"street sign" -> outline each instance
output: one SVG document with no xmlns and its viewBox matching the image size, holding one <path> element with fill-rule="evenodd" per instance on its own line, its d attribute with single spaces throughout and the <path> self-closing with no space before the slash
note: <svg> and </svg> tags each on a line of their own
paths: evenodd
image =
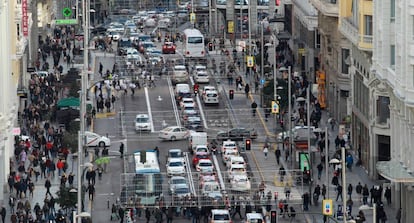
<svg viewBox="0 0 414 223">
<path fill-rule="evenodd" d="M 72 10 L 70 8 L 66 7 L 62 10 L 62 12 L 64 17 L 70 17 L 72 14 Z"/>
<path fill-rule="evenodd" d="M 77 19 L 58 19 L 60 20 L 55 20 L 55 25 L 73 25 L 78 23 Z"/>
<path fill-rule="evenodd" d="M 277 102 L 276 101 L 272 101 L 272 105 L 271 103 L 272 109 L 272 113 L 274 114 L 278 114 L 279 112 L 279 106 Z"/>
<path fill-rule="evenodd" d="M 252 56 L 247 56 L 247 67 L 251 68 L 254 67 L 254 57 Z"/>
<path fill-rule="evenodd" d="M 228 23 L 227 24 L 228 32 L 229 34 L 234 33 L 234 21 L 227 21 Z"/>
<path fill-rule="evenodd" d="M 190 13 L 190 20 L 191 24 L 194 24 L 196 19 L 196 14 L 194 13 Z"/>
<path fill-rule="evenodd" d="M 322 209 L 323 207 L 322 211 L 323 215 L 325 215 L 332 216 L 333 214 L 333 204 L 332 199 L 325 199 L 323 200 Z"/>
</svg>

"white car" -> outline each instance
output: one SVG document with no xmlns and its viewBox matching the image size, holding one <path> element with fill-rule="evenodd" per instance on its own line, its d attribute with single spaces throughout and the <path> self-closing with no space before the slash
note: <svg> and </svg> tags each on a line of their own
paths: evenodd
<svg viewBox="0 0 414 223">
<path fill-rule="evenodd" d="M 225 165 L 231 157 L 234 156 L 239 156 L 239 152 L 238 152 L 237 148 L 232 148 L 234 149 L 227 149 L 222 153 L 223 157 L 223 161 Z"/>
<path fill-rule="evenodd" d="M 158 137 L 163 140 L 170 140 L 172 141 L 186 139 L 190 136 L 190 131 L 187 129 L 183 127 L 177 126 L 169 126 L 169 127 L 162 129 L 159 133 Z"/>
<path fill-rule="evenodd" d="M 215 199 L 221 199 L 223 196 L 221 192 L 220 187 L 218 182 L 205 182 L 203 185 L 201 190 L 203 195 Z"/>
<path fill-rule="evenodd" d="M 137 116 L 136 114 L 135 125 L 135 130 L 138 131 L 151 131 L 152 127 L 151 121 L 148 114 L 138 114 Z"/>
<path fill-rule="evenodd" d="M 207 74 L 207 70 L 206 66 L 202 65 L 195 65 L 192 71 L 193 71 L 194 76 L 195 75 L 199 72 L 206 72 Z"/>
<path fill-rule="evenodd" d="M 104 147 L 108 147 L 112 144 L 111 143 L 110 139 L 104 136 L 101 136 L 95 133 L 87 131 L 85 131 L 86 143 L 87 146 L 92 147 L 97 147 L 95 146 Z"/>
<path fill-rule="evenodd" d="M 169 158 L 166 165 L 167 172 L 168 176 L 186 175 L 185 174 L 185 166 L 183 162 L 182 163 L 182 159 L 178 158 Z"/>
<path fill-rule="evenodd" d="M 169 194 L 170 194 L 174 193 L 175 189 L 178 185 L 188 185 L 186 178 L 182 176 L 174 176 L 170 178 L 169 183 Z"/>
<path fill-rule="evenodd" d="M 228 149 L 233 150 L 237 150 L 237 145 L 235 141 L 227 140 L 228 141 L 223 141 L 222 148 L 221 147 L 221 152 L 223 153 Z"/>
<path fill-rule="evenodd" d="M 210 173 L 214 171 L 214 166 L 210 159 L 200 159 L 198 162 L 197 166 L 196 164 L 196 169 L 198 172 L 205 173 Z"/>
<path fill-rule="evenodd" d="M 193 98 L 182 98 L 182 100 L 180 102 L 180 106 L 181 108 L 188 107 L 196 107 L 196 103 L 195 103 Z"/>
<path fill-rule="evenodd" d="M 177 158 L 181 159 L 181 161 L 185 164 L 184 154 L 183 153 L 181 149 L 170 149 L 168 152 L 168 158 Z"/>
<path fill-rule="evenodd" d="M 139 53 L 138 50 L 137 50 L 134 48 L 128 48 L 127 51 L 127 59 L 130 60 L 136 60 L 140 59 Z"/>
<path fill-rule="evenodd" d="M 238 164 L 234 164 L 229 167 L 228 172 L 229 179 L 231 179 L 236 176 L 239 175 L 247 175 L 246 168 L 245 169 L 244 165 Z"/>
<path fill-rule="evenodd" d="M 205 84 L 210 82 L 209 80 L 209 76 L 207 71 L 198 71 L 195 75 L 194 80 L 196 83 L 200 83 Z"/>
<path fill-rule="evenodd" d="M 204 152 L 208 154 L 210 153 L 208 148 L 207 145 L 198 145 L 194 148 L 193 153 Z"/>
<path fill-rule="evenodd" d="M 235 175 L 231 178 L 230 183 L 231 181 L 231 189 L 235 191 L 247 191 L 251 190 L 251 185 L 250 181 L 247 176 L 248 175 Z"/>
</svg>

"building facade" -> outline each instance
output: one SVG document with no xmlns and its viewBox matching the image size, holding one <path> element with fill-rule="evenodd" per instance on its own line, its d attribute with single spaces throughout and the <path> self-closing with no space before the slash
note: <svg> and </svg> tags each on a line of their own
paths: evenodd
<svg viewBox="0 0 414 223">
<path fill-rule="evenodd" d="M 338 30 L 339 6 L 340 1 L 332 0 L 310 0 L 310 2 L 318 11 L 318 26 L 317 35 L 320 35 L 320 52 L 318 56 L 318 62 L 320 65 L 318 72 L 322 74 L 322 76 L 326 76 L 326 107 L 329 112 L 331 117 L 335 118 L 340 123 L 347 121 L 347 117 L 351 114 L 351 100 L 350 96 L 351 84 L 350 71 L 349 73 L 350 63 L 350 58 L 351 44 Z"/>
<path fill-rule="evenodd" d="M 372 72 L 375 78 L 376 83 L 373 90 L 377 104 L 374 111 L 377 116 L 372 122 L 378 126 L 389 126 L 389 146 L 379 146 L 376 166 L 378 174 L 391 182 L 393 194 L 393 203 L 397 208 L 402 207 L 402 217 L 401 222 L 410 222 L 414 217 L 414 212 L 410 211 L 414 209 L 414 177 L 412 173 L 414 170 L 414 162 L 410 161 L 414 158 L 414 150 L 410 148 L 413 142 L 414 136 L 414 40 L 414 1 L 396 0 L 388 1 L 374 1 L 374 9 L 373 13 L 374 17 L 373 60 Z M 372 135 L 379 145 L 384 144 L 377 135 Z M 381 161 L 383 154 L 390 156 L 385 161 Z M 389 104 L 388 109 L 384 108 L 387 103 Z"/>
</svg>

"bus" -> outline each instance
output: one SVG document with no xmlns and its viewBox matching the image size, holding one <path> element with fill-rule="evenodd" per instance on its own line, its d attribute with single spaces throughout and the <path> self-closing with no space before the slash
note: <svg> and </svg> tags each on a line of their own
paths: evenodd
<svg viewBox="0 0 414 223">
<path fill-rule="evenodd" d="M 195 29 L 185 29 L 183 35 L 183 45 L 184 45 L 183 49 L 184 49 L 183 53 L 185 58 L 193 58 L 200 59 L 205 57 L 205 53 L 204 37 L 202 33 L 199 30 Z"/>
<path fill-rule="evenodd" d="M 135 175 L 134 179 L 135 191 L 135 195 L 140 198 L 140 203 L 145 206 L 154 206 L 162 192 L 162 177 L 161 172 L 159 166 L 159 162 L 156 150 L 147 150 L 146 153 L 146 161 L 141 163 L 141 151 L 134 152 L 135 168 Z"/>
</svg>

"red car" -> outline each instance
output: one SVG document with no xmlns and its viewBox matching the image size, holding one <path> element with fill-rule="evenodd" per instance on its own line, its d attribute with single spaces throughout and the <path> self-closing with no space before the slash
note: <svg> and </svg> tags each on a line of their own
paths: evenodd
<svg viewBox="0 0 414 223">
<path fill-rule="evenodd" d="M 193 158 L 192 163 L 194 167 L 197 165 L 199 160 L 202 159 L 208 159 L 210 158 L 208 153 L 206 152 L 199 152 L 195 154 Z"/>
<path fill-rule="evenodd" d="M 175 47 L 174 43 L 170 42 L 165 42 L 162 48 L 162 53 L 165 54 L 175 54 L 176 52 L 176 45 Z"/>
</svg>

